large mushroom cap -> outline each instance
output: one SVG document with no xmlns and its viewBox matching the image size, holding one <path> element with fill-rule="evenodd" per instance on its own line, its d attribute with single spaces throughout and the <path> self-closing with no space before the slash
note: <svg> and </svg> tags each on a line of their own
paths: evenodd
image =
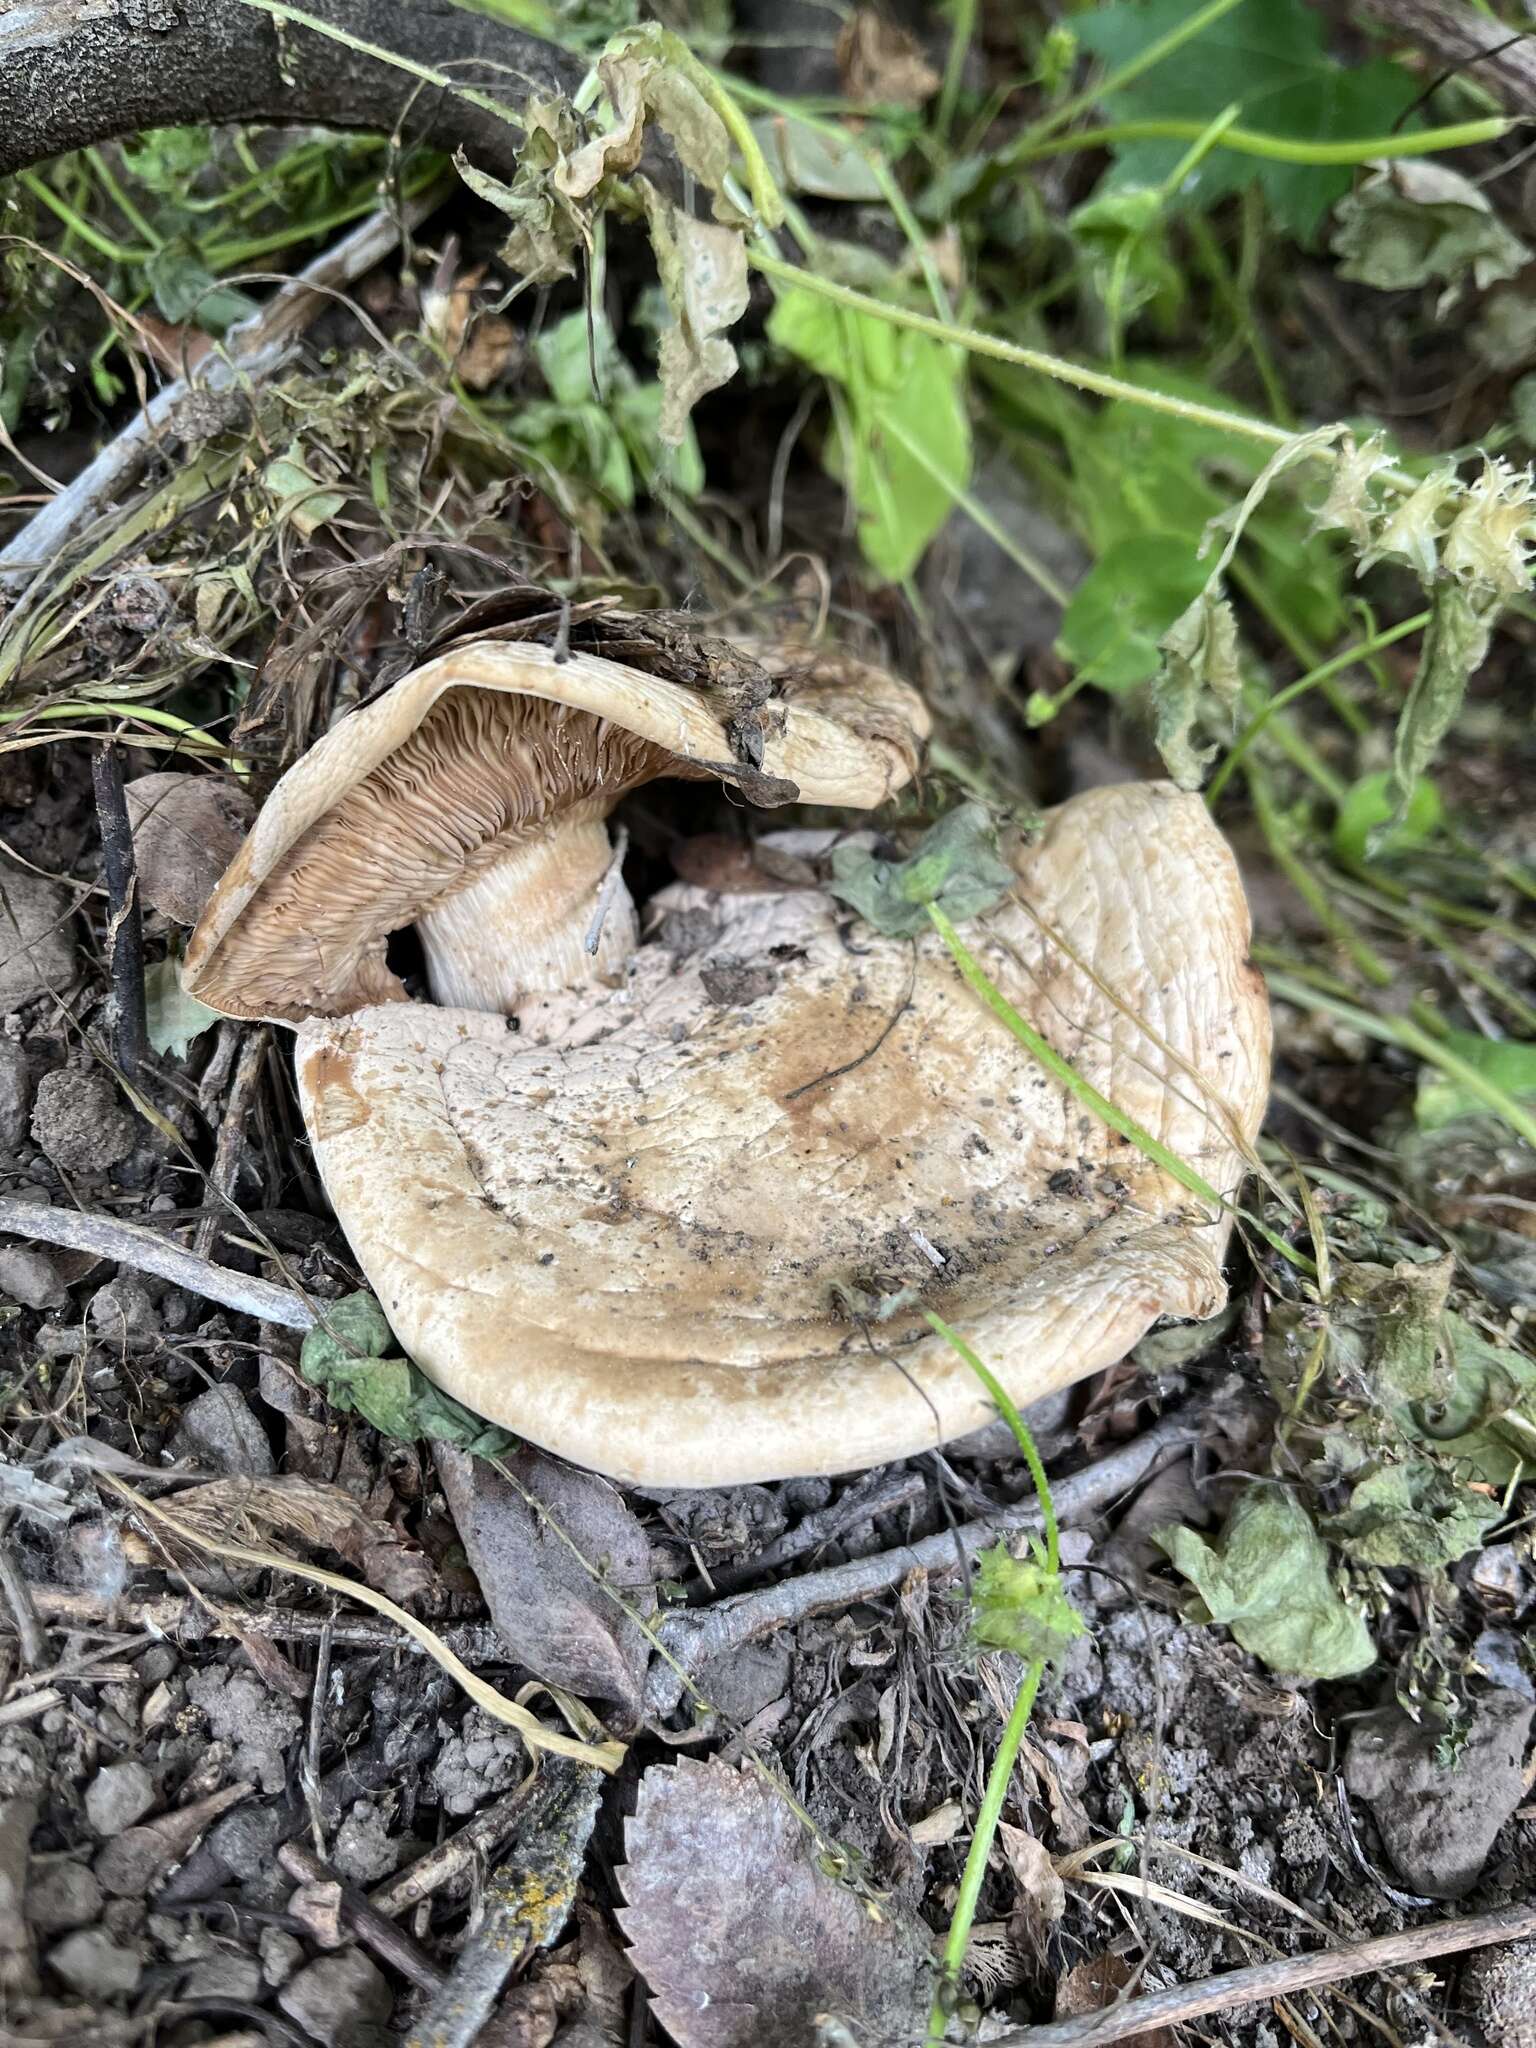
<svg viewBox="0 0 1536 2048">
<path fill-rule="evenodd" d="M 421 923 L 465 959 L 496 913 L 515 903 L 525 953 L 542 957 L 548 987 L 578 977 L 556 941 L 569 928 L 579 954 L 580 912 L 608 853 L 601 821 L 625 792 L 659 775 L 720 776 L 754 800 L 876 807 L 910 779 L 929 723 L 920 698 L 897 679 L 842 657 L 785 652 L 756 661 L 722 648 L 721 664 L 740 701 L 578 646 L 563 655 L 542 644 L 486 639 L 452 647 L 334 726 L 280 781 L 209 901 L 186 952 L 185 983 L 200 1000 L 229 1015 L 291 1022 L 406 998 L 385 957 L 388 934 Z M 610 643 L 656 653 L 641 628 L 614 615 L 602 622 Z M 450 987 L 448 999 L 499 1006 L 468 974 Z M 621 962 L 631 942 L 616 919 L 611 965 Z"/>
<path fill-rule="evenodd" d="M 296 1068 L 320 1172 L 357 1255 L 405 1349 L 460 1401 L 546 1447 L 631 1483 L 710 1485 L 852 1469 L 928 1448 L 990 1419 L 989 1397 L 918 1313 L 926 1304 L 963 1330 L 1020 1404 L 1117 1360 L 1162 1315 L 1205 1317 L 1220 1308 L 1227 1219 L 1202 1207 L 1028 1058 L 966 988 L 936 937 L 913 944 L 874 937 L 815 888 L 728 894 L 684 886 L 657 900 L 666 917 L 621 990 L 547 997 L 520 1020 L 421 1005 L 378 1007 L 300 1027 Z M 1263 984 L 1247 959 L 1249 920 L 1233 860 L 1199 800 L 1161 784 L 1112 786 L 1072 799 L 1017 856 L 1018 896 L 966 932 L 973 951 L 1008 996 L 1094 1086 L 1225 1193 L 1236 1188 L 1266 1100 L 1270 1026 Z M 883 1321 L 857 1318 L 848 1299 L 901 1301 Z"/>
</svg>

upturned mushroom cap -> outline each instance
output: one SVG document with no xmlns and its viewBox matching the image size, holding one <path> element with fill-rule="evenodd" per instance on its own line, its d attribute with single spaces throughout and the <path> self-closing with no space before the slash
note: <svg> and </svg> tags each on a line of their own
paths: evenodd
<svg viewBox="0 0 1536 2048">
<path fill-rule="evenodd" d="M 590 977 L 581 929 L 609 851 L 601 822 L 625 792 L 660 775 L 726 779 L 754 801 L 826 803 L 863 809 L 881 804 L 912 776 L 929 721 L 919 697 L 896 679 L 845 658 L 786 652 L 737 665 L 774 693 L 748 693 L 744 714 L 706 691 L 578 647 L 563 658 L 541 644 L 486 639 L 452 647 L 340 722 L 279 781 L 236 859 L 218 883 L 188 946 L 183 979 L 193 995 L 224 1014 L 293 1023 L 407 998 L 384 958 L 388 934 L 413 923 L 450 964 L 433 982 L 440 999 L 496 1009 L 518 977 L 519 956 L 539 969 L 530 986 L 547 988 Z M 606 932 L 596 969 L 621 966 L 634 938 L 627 898 Z M 513 950 L 476 972 L 477 945 L 497 918 L 514 921 Z"/>
<path fill-rule="evenodd" d="M 437 1382 L 476 1411 L 552 1450 L 632 1484 L 712 1485 L 854 1469 L 928 1448 L 990 1420 L 988 1395 L 920 1317 L 927 1305 L 963 1331 L 1021 1405 L 1121 1358 L 1159 1316 L 1206 1317 L 1221 1307 L 1227 1225 L 1096 1119 L 1022 1051 L 966 987 L 936 937 L 911 944 L 872 936 L 818 889 L 728 894 L 682 885 L 656 900 L 663 921 L 620 989 L 549 996 L 527 1007 L 516 1032 L 503 1017 L 422 1005 L 377 1007 L 300 1026 L 298 1083 L 325 1188 L 403 1346 Z M 1072 799 L 1016 857 L 1017 896 L 966 932 L 971 948 L 1006 994 L 1090 1082 L 1224 1193 L 1235 1189 L 1268 1092 L 1269 1024 L 1264 984 L 1248 962 L 1249 920 L 1234 862 L 1199 799 L 1156 784 L 1109 787 Z M 891 1308 L 883 1321 L 850 1313 L 850 1298 Z"/>
</svg>

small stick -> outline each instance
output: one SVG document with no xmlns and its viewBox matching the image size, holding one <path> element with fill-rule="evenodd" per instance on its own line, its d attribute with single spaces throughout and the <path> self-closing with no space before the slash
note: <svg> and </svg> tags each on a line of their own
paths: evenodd
<svg viewBox="0 0 1536 2048">
<path fill-rule="evenodd" d="M 830 1505 L 805 1515 L 793 1528 L 738 1565 L 715 1568 L 711 1577 L 720 1592 L 729 1592 L 837 1539 L 845 1530 L 894 1512 L 923 1498 L 928 1486 L 922 1471 L 910 1470 L 876 1473 L 872 1485 L 868 1474 Z"/>
<path fill-rule="evenodd" d="M 1136 1997 L 1071 2020 L 1015 2030 L 997 2038 L 994 2048 L 1106 2048 L 1106 2044 L 1186 2024 L 1202 2016 L 1251 2003 L 1264 2002 L 1358 1975 L 1536 1935 L 1536 1904 L 1524 1904 L 1462 1919 L 1457 1919 L 1232 1972 Z"/>
<path fill-rule="evenodd" d="M 107 932 L 117 1062 L 128 1082 L 137 1081 L 147 1050 L 142 916 L 138 896 L 135 853 L 125 798 L 121 754 L 110 740 L 95 747 L 92 759 L 92 780 L 101 839 L 109 908 Z"/>
<path fill-rule="evenodd" d="M 198 1224 L 192 1246 L 194 1256 L 206 1260 L 211 1253 L 226 1211 L 232 1210 L 251 1104 L 270 1043 L 270 1026 L 261 1024 L 250 1030 L 244 1039 L 220 1126 L 209 1181 L 210 1202 Z"/>
<path fill-rule="evenodd" d="M 827 1608 L 846 1607 L 897 1587 L 911 1571 L 950 1572 L 1003 1536 L 1042 1527 L 1038 1503 L 1032 1499 L 954 1530 L 943 1530 L 916 1543 L 807 1574 L 730 1598 L 704 1611 L 674 1611 L 661 1620 L 658 1631 L 667 1650 L 690 1678 L 707 1661 Z M 1198 1416 L 1181 1409 L 1108 1457 L 1053 1485 L 1060 1521 L 1091 1517 L 1145 1477 L 1166 1453 L 1195 1439 L 1201 1430 Z M 668 1664 L 655 1659 L 647 1683 L 647 1707 L 656 1715 L 672 1712 L 682 1695 L 683 1679 Z"/>
<path fill-rule="evenodd" d="M 0 1195 L 0 1232 L 85 1252 L 159 1277 L 230 1309 L 285 1327 L 307 1332 L 320 1319 L 301 1297 L 289 1290 L 215 1264 L 141 1226 L 87 1213 Z"/>
<path fill-rule="evenodd" d="M 169 1635 L 191 1626 L 201 1633 L 228 1634 L 205 1609 L 180 1594 L 116 1598 L 87 1590 L 43 1585 L 30 1588 L 37 1612 L 48 1625 L 58 1627 L 120 1627 Z M 329 1629 L 334 1647 L 392 1654 L 427 1654 L 414 1639 L 384 1623 L 345 1616 L 329 1617 L 271 1607 L 241 1609 L 238 1622 L 243 1632 L 286 1642 L 318 1644 Z M 467 1665 L 506 1664 L 507 1648 L 492 1624 L 469 1623 L 442 1631 L 439 1638 Z"/>
<path fill-rule="evenodd" d="M 562 1931 L 570 1910 L 597 1815 L 603 1775 L 593 1767 L 550 1755 L 540 1760 L 539 1775 L 528 1800 L 516 1848 L 485 1889 L 483 1918 L 461 1951 L 448 1978 L 420 2025 L 408 2035 L 405 2048 L 470 2048 L 486 2024 L 507 1981 L 539 1949 L 548 1947 Z"/>
<path fill-rule="evenodd" d="M 616 831 L 611 860 L 600 885 L 593 915 L 584 937 L 584 948 L 589 957 L 597 954 L 603 928 L 621 882 L 623 863 L 628 851 L 629 835 L 627 828 L 621 824 Z"/>
<path fill-rule="evenodd" d="M 296 1838 L 279 1847 L 277 1859 L 282 1869 L 298 1883 L 332 1882 L 340 1887 L 342 1917 L 363 1944 L 425 1992 L 435 1995 L 445 1982 L 444 1974 L 421 1950 L 414 1939 L 378 1911 L 365 1896 Z"/>
<path fill-rule="evenodd" d="M 393 1918 L 417 1906 L 491 1855 L 510 1835 L 537 1779 L 531 1776 L 470 1819 L 463 1828 L 382 1883 L 371 1893 L 369 1903 L 378 1913 Z"/>
</svg>

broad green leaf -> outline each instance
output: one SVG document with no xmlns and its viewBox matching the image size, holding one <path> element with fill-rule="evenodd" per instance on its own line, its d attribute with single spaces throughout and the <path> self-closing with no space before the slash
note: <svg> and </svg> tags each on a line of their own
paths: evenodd
<svg viewBox="0 0 1536 2048">
<path fill-rule="evenodd" d="M 823 445 L 826 465 L 845 485 L 859 513 L 859 536 L 867 560 L 883 579 L 895 581 L 909 574 L 954 504 L 952 484 L 964 490 L 970 478 L 971 447 L 962 380 L 963 360 L 956 350 L 877 318 L 841 308 L 793 286 L 782 291 L 766 326 L 771 341 L 825 377 L 842 394 L 846 433 L 830 430 Z"/>
<path fill-rule="evenodd" d="M 1445 1050 L 1517 1099 L 1536 1103 L 1536 1044 L 1514 1040 L 1495 1040 L 1474 1032 L 1451 1028 L 1444 1040 Z M 1414 1119 L 1420 1129 L 1434 1131 L 1462 1116 L 1484 1111 L 1487 1105 L 1453 1077 L 1427 1067 L 1422 1071 L 1414 1103 Z"/>
<path fill-rule="evenodd" d="M 1503 224 L 1479 186 L 1446 165 L 1427 158 L 1399 160 L 1381 165 L 1338 205 L 1331 248 L 1342 259 L 1336 275 L 1383 291 L 1413 288 L 1438 280 L 1451 285 L 1468 278 L 1480 290 L 1516 275 L 1530 259 L 1530 252 Z"/>
<path fill-rule="evenodd" d="M 134 181 L 155 195 L 175 200 L 182 199 L 196 174 L 208 163 L 211 155 L 211 131 L 204 127 L 174 127 L 145 131 L 132 141 L 120 145 L 123 162 Z"/>
<path fill-rule="evenodd" d="M 1030 1664 L 1052 1662 L 1066 1653 L 1073 1641 L 1085 1633 L 1085 1623 L 1064 1592 L 1059 1573 L 1051 1571 L 1037 1545 L 1031 1558 L 1016 1559 L 1001 1540 L 976 1557 L 970 1591 L 973 1636 L 980 1647 L 1012 1651 Z"/>
<path fill-rule="evenodd" d="M 1110 693 L 1127 689 L 1150 680 L 1160 670 L 1160 641 L 1205 586 L 1209 571 L 1198 559 L 1196 537 L 1186 534 L 1155 532 L 1115 541 L 1077 584 L 1062 619 L 1056 652 L 1087 680 Z"/>
<path fill-rule="evenodd" d="M 241 290 L 220 285 L 195 252 L 182 243 L 170 241 L 147 258 L 143 269 L 159 310 L 167 321 L 179 324 L 190 320 L 206 332 L 220 334 L 235 322 L 247 318 L 257 310 L 257 302 Z"/>
<path fill-rule="evenodd" d="M 1218 1542 L 1214 1545 L 1194 1531 L 1177 1525 L 1154 1531 L 1154 1538 L 1200 1595 L 1192 1618 L 1228 1625 L 1238 1643 L 1276 1670 L 1319 1679 L 1337 1678 L 1368 1669 L 1377 1654 L 1363 1617 L 1346 1602 L 1331 1578 L 1327 1548 L 1300 1501 L 1285 1487 L 1251 1484 L 1241 1493 Z"/>
<path fill-rule="evenodd" d="M 1324 1524 L 1327 1534 L 1356 1562 L 1381 1568 L 1406 1568 L 1428 1577 L 1480 1546 L 1488 1529 L 1502 1517 L 1498 1502 L 1472 1492 L 1452 1472 L 1425 1459 L 1411 1459 L 1399 1464 L 1381 1466 L 1354 1485 L 1346 1509 Z"/>
<path fill-rule="evenodd" d="M 1367 1260 L 1337 1260 L 1333 1292 L 1325 1309 L 1289 1303 L 1277 1303 L 1266 1330 L 1263 1358 L 1264 1373 L 1287 1408 L 1311 1368 L 1321 1338 L 1324 1383 L 1349 1402 L 1389 1416 L 1405 1401 L 1428 1399 L 1444 1391 L 1450 1376 L 1440 1363 L 1442 1322 L 1455 1260 L 1447 1256 L 1422 1260 L 1400 1259 L 1390 1266 Z"/>
<path fill-rule="evenodd" d="M 1438 789 L 1427 777 L 1418 778 L 1401 821 L 1391 824 L 1394 809 L 1389 792 L 1389 775 L 1384 771 L 1358 778 L 1341 799 L 1332 833 L 1333 848 L 1345 861 L 1364 862 L 1369 848 L 1382 857 L 1411 851 L 1426 841 L 1444 817 L 1444 807 Z"/>
<path fill-rule="evenodd" d="M 278 520 L 290 522 L 305 539 L 340 512 L 346 503 L 346 492 L 325 487 L 306 467 L 299 444 L 295 441 L 285 455 L 269 461 L 263 473 L 263 482 L 276 504 Z"/>
<path fill-rule="evenodd" d="M 1418 95 L 1418 84 L 1407 71 L 1381 58 L 1346 68 L 1334 60 L 1326 46 L 1324 16 L 1300 0 L 1245 0 L 1103 103 L 1112 120 L 1173 118 L 1208 122 L 1233 103 L 1240 107 L 1243 126 L 1295 140 L 1334 142 L 1385 135 Z M 1218 150 L 1203 159 L 1190 187 L 1206 205 L 1251 182 L 1262 186 L 1279 221 L 1304 241 L 1310 238 L 1326 209 L 1351 187 L 1351 167 L 1294 165 Z M 1100 59 L 1106 70 L 1119 68 L 1187 19 L 1190 0 L 1117 0 L 1114 4 L 1072 17 L 1072 27 L 1083 45 Z M 1115 182 L 1159 186 L 1171 175 L 1188 145 L 1182 142 L 1135 141 L 1116 145 Z"/>
<path fill-rule="evenodd" d="M 792 191 L 820 199 L 858 203 L 878 203 L 884 199 L 884 189 L 869 160 L 852 134 L 835 135 L 826 128 L 785 113 L 763 116 L 752 124 L 757 140 L 781 185 Z"/>
<path fill-rule="evenodd" d="M 146 1022 L 148 1041 L 155 1053 L 184 1059 L 192 1043 L 207 1030 L 220 1022 L 222 1017 L 185 990 L 182 984 L 179 959 L 170 953 L 145 972 Z"/>
<path fill-rule="evenodd" d="M 998 853 L 993 823 L 982 805 L 967 803 L 954 808 L 923 836 L 910 858 L 897 864 L 881 861 L 866 848 L 844 845 L 833 851 L 831 893 L 852 905 L 874 928 L 887 936 L 912 937 L 932 929 L 925 906 L 937 902 L 955 924 L 993 907 L 1010 893 L 1017 878 Z"/>
<path fill-rule="evenodd" d="M 478 1417 L 429 1382 L 410 1359 L 389 1355 L 395 1339 L 376 1299 L 365 1290 L 325 1305 L 326 1326 L 318 1326 L 305 1335 L 300 1356 L 300 1372 L 341 1412 L 356 1412 L 383 1434 L 405 1441 L 444 1441 L 477 1455 L 498 1456 L 513 1446 L 514 1440 L 504 1431 Z"/>
</svg>

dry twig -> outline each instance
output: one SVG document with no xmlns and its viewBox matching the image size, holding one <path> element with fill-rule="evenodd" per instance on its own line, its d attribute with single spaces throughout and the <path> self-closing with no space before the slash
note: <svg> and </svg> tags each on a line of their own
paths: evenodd
<svg viewBox="0 0 1536 2048">
<path fill-rule="evenodd" d="M 1536 1935 L 1536 1904 L 1525 1904 L 1236 1971 L 1126 2000 L 1101 2012 L 1012 2032 L 998 2038 L 995 2048 L 1098 2048 L 1158 2029 L 1185 2025 L 1207 2014 L 1284 1997 L 1366 1973 Z"/>
<path fill-rule="evenodd" d="M 116 746 L 108 740 L 92 750 L 92 783 L 103 854 L 103 866 L 108 898 L 107 950 L 117 1065 L 130 1084 L 138 1079 L 147 1050 L 147 1034 L 142 913 L 138 893 L 135 851 L 125 796 L 121 756 Z"/>
<path fill-rule="evenodd" d="M 279 1847 L 277 1861 L 298 1884 L 333 1883 L 339 1887 L 341 1917 L 356 1934 L 360 1942 L 425 1992 L 436 1994 L 444 1984 L 444 1975 L 403 1929 L 379 1912 L 362 1893 L 339 1876 L 335 1870 L 295 1839 Z"/>
</svg>

